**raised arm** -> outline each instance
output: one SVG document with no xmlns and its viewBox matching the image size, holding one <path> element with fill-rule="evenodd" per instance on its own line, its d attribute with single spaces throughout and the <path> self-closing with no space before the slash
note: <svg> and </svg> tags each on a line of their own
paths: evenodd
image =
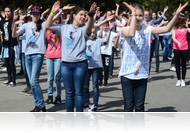
<svg viewBox="0 0 190 133">
<path fill-rule="evenodd" d="M 116 8 L 115 15 L 116 19 L 119 19 L 117 20 L 122 21 L 122 16 L 121 18 L 118 14 L 120 5 L 116 3 L 115 2 Z"/>
<path fill-rule="evenodd" d="M 97 4 L 95 2 L 91 5 L 88 15 L 88 17 L 89 15 L 88 20 L 86 28 L 86 32 L 88 36 L 91 32 L 91 30 L 94 25 L 94 15 L 96 10 Z"/>
<path fill-rule="evenodd" d="M 168 26 L 162 27 L 152 27 L 152 34 L 159 34 L 171 31 L 171 30 L 175 24 L 177 19 L 178 19 L 178 17 L 180 13 L 188 4 L 188 2 L 187 2 L 183 5 L 180 4 L 178 8 L 175 13 L 174 17 L 172 19 L 167 25 Z"/>
<path fill-rule="evenodd" d="M 134 37 L 135 35 L 135 31 L 136 27 L 135 29 L 136 25 L 136 10 L 133 6 L 128 4 L 125 2 L 122 3 L 131 11 L 131 20 L 130 24 L 129 29 L 125 28 L 121 29 L 123 30 L 121 31 L 124 38 L 129 37 Z"/>
</svg>

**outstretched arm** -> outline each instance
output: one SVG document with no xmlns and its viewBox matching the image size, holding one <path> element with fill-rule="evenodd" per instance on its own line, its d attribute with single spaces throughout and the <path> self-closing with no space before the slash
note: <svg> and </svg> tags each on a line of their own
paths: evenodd
<svg viewBox="0 0 190 133">
<path fill-rule="evenodd" d="M 180 13 L 188 4 L 188 2 L 186 2 L 182 7 L 181 3 L 175 13 L 174 17 L 172 19 L 167 25 L 168 26 L 162 27 L 152 27 L 152 34 L 159 34 L 171 31 L 171 30 L 175 24 L 177 19 L 178 19 L 178 17 Z"/>
</svg>

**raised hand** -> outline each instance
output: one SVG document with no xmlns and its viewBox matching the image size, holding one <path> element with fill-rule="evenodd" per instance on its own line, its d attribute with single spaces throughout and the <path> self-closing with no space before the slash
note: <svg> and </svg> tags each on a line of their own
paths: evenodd
<svg viewBox="0 0 190 133">
<path fill-rule="evenodd" d="M 52 11 L 55 12 L 57 12 L 60 8 L 60 1 L 56 1 L 53 5 L 52 7 Z"/>
<path fill-rule="evenodd" d="M 63 7 L 62 9 L 65 10 L 69 10 L 75 8 L 75 6 L 70 6 L 70 4 L 68 4 L 68 5 Z"/>
<path fill-rule="evenodd" d="M 136 13 L 136 9 L 131 5 L 130 5 L 125 2 L 122 3 L 130 10 L 133 15 Z"/>
<path fill-rule="evenodd" d="M 182 7 L 182 4 L 179 4 L 179 6 L 175 13 L 175 15 L 177 15 L 178 16 L 181 12 L 188 4 L 188 2 L 186 2 Z"/>
<path fill-rule="evenodd" d="M 89 11 L 89 13 L 95 13 L 96 12 L 97 4 L 98 3 L 93 2 L 93 3 L 90 8 Z"/>
<path fill-rule="evenodd" d="M 14 10 L 14 13 L 13 20 L 17 20 L 19 15 L 18 11 L 19 11 L 20 8 L 16 8 L 18 9 Z"/>
<path fill-rule="evenodd" d="M 164 13 L 168 10 L 168 6 L 167 5 L 164 9 L 163 13 L 164 11 Z"/>
</svg>

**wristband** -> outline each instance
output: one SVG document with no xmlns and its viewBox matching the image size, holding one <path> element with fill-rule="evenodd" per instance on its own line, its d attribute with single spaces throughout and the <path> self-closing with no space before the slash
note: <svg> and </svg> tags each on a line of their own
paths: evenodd
<svg viewBox="0 0 190 133">
<path fill-rule="evenodd" d="M 94 17 L 95 13 L 90 13 L 89 11 L 88 16 L 90 17 Z"/>
<path fill-rule="evenodd" d="M 52 11 L 49 13 L 53 16 L 55 16 L 55 13 L 56 12 Z"/>
</svg>

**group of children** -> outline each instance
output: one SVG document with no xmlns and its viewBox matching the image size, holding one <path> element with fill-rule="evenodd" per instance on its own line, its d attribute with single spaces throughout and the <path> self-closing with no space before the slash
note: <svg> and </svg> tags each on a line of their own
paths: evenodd
<svg viewBox="0 0 190 133">
<path fill-rule="evenodd" d="M 22 35 L 22 46 L 23 56 L 22 61 L 25 67 L 25 75 L 27 84 L 27 88 L 21 92 L 24 94 L 31 93 L 33 94 L 35 106 L 32 112 L 46 111 L 45 103 L 61 103 L 61 78 L 63 82 L 65 91 L 65 103 L 67 112 L 73 112 L 76 107 L 76 112 L 83 112 L 84 107 L 88 107 L 90 111 L 97 111 L 99 98 L 99 85 L 108 86 L 108 78 L 112 76 L 114 62 L 113 61 L 114 50 L 122 47 L 121 56 L 121 66 L 119 76 L 120 77 L 124 103 L 124 111 L 128 112 L 137 111 L 143 112 L 147 86 L 147 82 L 150 74 L 150 62 L 153 48 L 152 44 L 153 38 L 162 33 L 170 32 L 179 17 L 181 12 L 189 3 L 185 3 L 183 6 L 180 4 L 173 17 L 166 26 L 162 27 L 143 24 L 144 18 L 144 11 L 141 5 L 137 4 L 131 5 L 125 2 L 122 3 L 129 9 L 130 13 L 123 12 L 119 13 L 119 5 L 116 3 L 116 10 L 112 11 L 107 11 L 104 16 L 100 17 L 100 10 L 94 2 L 88 11 L 82 8 L 75 8 L 74 6 L 68 5 L 61 8 L 59 0 L 53 4 L 49 16 L 45 17 L 49 9 L 42 13 L 41 7 L 37 6 L 30 6 L 28 11 L 30 12 L 29 19 L 25 20 L 27 16 L 19 17 L 19 8 L 15 10 L 13 16 L 6 17 L 1 23 L 1 30 L 3 33 L 3 55 L 7 69 L 8 77 L 8 81 L 2 84 L 4 86 L 16 86 L 16 72 L 14 60 L 15 56 L 14 46 L 18 44 L 16 38 Z M 43 62 L 44 56 L 46 54 L 46 64 L 48 77 L 47 81 L 48 91 L 48 99 L 44 102 L 43 94 L 39 82 L 39 78 Z M 183 55 L 180 50 L 186 50 L 177 38 L 174 42 L 176 50 L 174 53 L 180 60 Z M 182 62 L 182 81 L 179 73 L 177 73 L 180 86 L 184 86 L 184 77 L 187 69 Z M 93 105 L 89 107 L 89 84 L 92 76 L 93 100 Z M 53 80 L 56 84 L 56 96 L 53 102 Z M 63 18 L 66 12 L 74 8 L 69 17 Z M 11 12 L 10 8 L 6 7 L 4 12 Z M 164 10 L 162 17 L 167 10 L 167 6 Z M 176 67 L 176 71 L 179 72 L 179 67 Z M 178 28 L 182 26 L 178 24 Z M 162 18 L 159 21 L 161 22 Z"/>
</svg>

